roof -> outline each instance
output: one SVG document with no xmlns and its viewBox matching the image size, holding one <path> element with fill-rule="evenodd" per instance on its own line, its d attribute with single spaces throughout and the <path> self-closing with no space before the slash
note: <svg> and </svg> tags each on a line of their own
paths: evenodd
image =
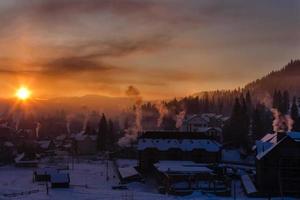
<svg viewBox="0 0 300 200">
<path fill-rule="evenodd" d="M 139 174 L 135 168 L 134 167 L 130 167 L 130 166 L 128 167 L 118 168 L 118 170 L 122 178 L 125 178 L 135 176 L 139 176 Z"/>
<path fill-rule="evenodd" d="M 18 163 L 38 163 L 38 160 L 36 159 L 27 159 L 26 155 L 24 154 L 26 153 L 21 153 L 23 154 L 19 154 L 15 159 L 15 162 Z"/>
<path fill-rule="evenodd" d="M 152 139 L 176 139 L 180 140 L 185 139 L 212 139 L 212 137 L 204 134 L 199 134 L 199 132 L 188 132 L 170 131 L 146 131 L 138 138 L 143 139 L 147 139 L 145 138 Z"/>
<path fill-rule="evenodd" d="M 57 173 L 53 173 L 55 174 L 51 174 L 51 183 L 69 183 L 70 181 L 69 174 Z"/>
<path fill-rule="evenodd" d="M 249 176 L 250 175 L 242 175 L 241 177 L 241 181 L 245 189 L 247 194 L 249 194 L 256 193 L 257 191 L 256 187 L 255 186 Z"/>
<path fill-rule="evenodd" d="M 257 154 L 256 158 L 259 160 L 269 153 L 270 152 L 283 141 L 287 138 L 291 138 L 292 140 L 296 142 L 300 142 L 300 132 L 289 132 L 289 133 L 279 141 L 277 143 L 276 139 L 277 141 L 277 134 L 272 134 L 275 135 L 276 135 L 276 137 L 272 137 L 272 139 L 269 138 L 269 139 L 271 146 L 269 146 L 269 148 L 264 151 L 261 152 Z"/>
<path fill-rule="evenodd" d="M 185 139 L 181 140 L 175 139 L 144 139 L 144 138 L 138 140 L 138 150 L 144 150 L 148 148 L 155 148 L 161 151 L 165 151 L 171 149 L 179 149 L 183 151 L 191 151 L 197 149 L 203 149 L 209 152 L 217 152 L 221 149 L 220 148 L 221 145 L 213 140 L 205 139 Z"/>
<path fill-rule="evenodd" d="M 159 161 L 158 163 L 154 164 L 154 165 L 158 171 L 166 173 L 212 173 L 213 171 L 206 166 L 208 165 L 202 164 L 198 164 L 191 161 Z"/>
<path fill-rule="evenodd" d="M 48 149 L 51 143 L 51 141 L 49 140 L 45 140 L 41 141 L 36 142 L 39 144 L 40 148 L 44 149 Z"/>
<path fill-rule="evenodd" d="M 292 139 L 297 142 L 300 142 L 300 132 L 289 132 L 287 135 Z"/>
<path fill-rule="evenodd" d="M 45 168 L 40 168 L 35 171 L 36 174 L 39 175 L 49 175 L 57 173 L 57 169 L 53 168 L 47 168 L 49 167 Z"/>
</svg>

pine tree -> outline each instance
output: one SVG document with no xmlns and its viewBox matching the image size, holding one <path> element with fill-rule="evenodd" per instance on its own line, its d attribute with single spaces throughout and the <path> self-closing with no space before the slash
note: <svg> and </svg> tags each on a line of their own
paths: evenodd
<svg viewBox="0 0 300 200">
<path fill-rule="evenodd" d="M 108 124 L 108 136 L 109 140 L 108 143 L 109 147 L 113 147 L 115 141 L 114 128 L 114 127 L 113 123 L 111 119 L 109 119 Z"/>
<path fill-rule="evenodd" d="M 285 90 L 282 97 L 282 105 L 283 103 L 282 108 L 282 112 L 283 114 L 287 114 L 289 111 L 289 102 L 290 104 L 289 94 L 287 90 Z"/>
<path fill-rule="evenodd" d="M 253 112 L 252 119 L 252 129 L 253 139 L 256 140 L 260 139 L 264 134 L 264 127 L 263 123 L 261 110 L 259 109 L 259 105 L 257 106 L 256 107 Z"/>
<path fill-rule="evenodd" d="M 252 104 L 251 95 L 249 91 L 249 89 L 246 94 L 246 105 L 247 103 L 248 112 L 249 116 L 251 116 L 253 108 Z"/>
<path fill-rule="evenodd" d="M 242 104 L 240 116 L 241 116 L 241 130 L 239 138 L 240 139 L 239 141 L 242 148 L 246 149 L 248 148 L 249 140 L 249 133 L 250 121 L 249 110 L 246 101 L 244 97 L 242 97 Z"/>
<path fill-rule="evenodd" d="M 98 138 L 97 143 L 99 151 L 100 150 L 106 150 L 107 141 L 107 137 L 108 127 L 106 118 L 103 112 L 101 119 L 99 123 L 98 134 Z"/>
<path fill-rule="evenodd" d="M 230 119 L 230 122 L 226 131 L 225 133 L 224 131 L 224 138 L 226 142 L 230 142 L 234 144 L 235 145 L 237 145 L 239 138 L 239 137 L 241 134 L 241 125 L 240 121 L 241 113 L 241 105 L 238 97 L 237 99 L 236 97 L 235 101 Z"/>
<path fill-rule="evenodd" d="M 273 108 L 278 109 L 279 107 L 278 97 L 278 93 L 276 89 L 273 94 Z"/>
</svg>

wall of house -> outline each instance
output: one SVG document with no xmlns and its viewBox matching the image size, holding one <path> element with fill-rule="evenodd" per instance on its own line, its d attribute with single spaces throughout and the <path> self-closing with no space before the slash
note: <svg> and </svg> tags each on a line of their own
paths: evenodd
<svg viewBox="0 0 300 200">
<path fill-rule="evenodd" d="M 276 195 L 285 194 L 290 195 L 296 194 L 300 195 L 300 143 L 287 138 L 287 139 L 278 144 L 275 148 L 260 160 L 256 160 L 256 166 L 257 170 L 256 174 L 257 180 L 257 185 L 260 191 L 268 195 Z"/>
</svg>

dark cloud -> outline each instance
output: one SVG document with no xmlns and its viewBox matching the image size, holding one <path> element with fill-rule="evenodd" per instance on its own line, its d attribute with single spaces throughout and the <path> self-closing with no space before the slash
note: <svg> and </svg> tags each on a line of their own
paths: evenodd
<svg viewBox="0 0 300 200">
<path fill-rule="evenodd" d="M 139 96 L 140 94 L 139 90 L 135 87 L 131 85 L 129 86 L 128 87 L 125 92 L 127 96 Z"/>
<path fill-rule="evenodd" d="M 98 61 L 98 62 L 79 57 L 62 57 L 64 58 L 59 58 L 43 65 L 42 66 L 42 73 L 53 74 L 61 75 L 62 74 L 68 74 L 86 72 L 86 71 L 91 72 L 101 72 L 109 70 L 116 69 L 115 67 L 104 64 Z"/>
</svg>

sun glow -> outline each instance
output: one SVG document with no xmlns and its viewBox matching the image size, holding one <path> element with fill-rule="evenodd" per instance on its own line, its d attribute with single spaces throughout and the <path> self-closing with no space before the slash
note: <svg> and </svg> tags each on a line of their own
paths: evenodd
<svg viewBox="0 0 300 200">
<path fill-rule="evenodd" d="M 26 100 L 31 96 L 31 92 L 28 88 L 24 87 L 20 87 L 16 92 L 16 97 L 21 100 Z"/>
</svg>

